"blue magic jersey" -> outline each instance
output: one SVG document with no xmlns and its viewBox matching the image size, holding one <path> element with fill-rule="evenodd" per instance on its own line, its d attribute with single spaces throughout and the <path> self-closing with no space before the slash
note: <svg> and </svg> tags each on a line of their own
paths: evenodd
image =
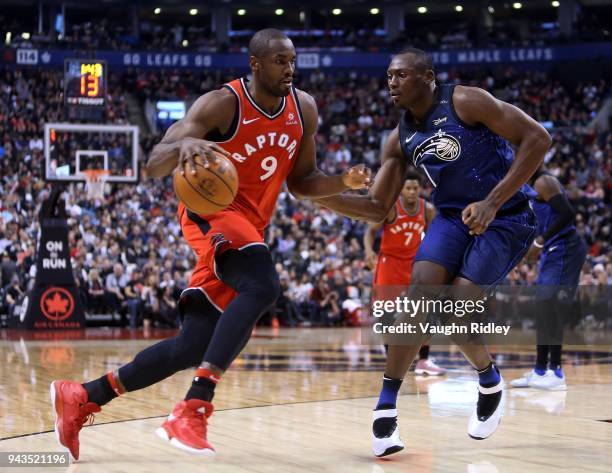
<svg viewBox="0 0 612 473">
<path fill-rule="evenodd" d="M 513 161 L 514 155 L 508 142 L 482 125 L 471 126 L 462 122 L 455 112 L 452 100 L 455 85 L 442 85 L 437 88 L 433 104 L 421 124 L 414 124 L 409 113 L 403 112 L 399 123 L 400 143 L 404 154 L 411 164 L 423 170 L 434 186 L 432 197 L 433 204 L 440 210 L 461 211 L 469 204 L 485 199 L 490 192 L 506 175 Z M 500 210 L 506 210 L 526 204 L 528 200 L 527 189 L 525 185 L 505 203 Z"/>
<path fill-rule="evenodd" d="M 549 203 L 545 201 L 537 199 L 537 192 L 529 186 L 528 188 L 528 194 L 531 200 L 533 209 L 536 215 L 538 224 L 538 229 L 537 234 L 542 235 L 546 233 L 553 222 L 557 219 L 559 215 Z M 563 238 L 567 235 L 572 233 L 576 229 L 573 221 L 543 243 L 545 248 L 550 246 L 555 242 Z"/>
</svg>

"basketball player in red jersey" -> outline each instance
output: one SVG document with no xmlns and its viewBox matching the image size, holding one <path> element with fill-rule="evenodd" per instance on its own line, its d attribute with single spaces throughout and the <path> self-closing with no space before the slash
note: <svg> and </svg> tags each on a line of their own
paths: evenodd
<svg viewBox="0 0 612 473">
<path fill-rule="evenodd" d="M 375 224 L 369 224 L 364 237 L 364 244 L 366 260 L 370 267 L 376 269 L 373 284 L 375 291 L 379 290 L 385 298 L 394 298 L 397 294 L 391 294 L 396 288 L 399 292 L 410 284 L 413 261 L 423 236 L 429 224 L 435 216 L 435 207 L 420 197 L 421 187 L 421 177 L 417 172 L 409 171 L 403 187 L 394 207 L 382 222 Z M 429 345 L 424 345 L 419 352 L 419 359 L 416 364 L 414 372 L 418 375 L 426 374 L 432 376 L 444 375 L 447 371 L 435 364 L 429 357 Z M 373 248 L 376 234 L 382 229 L 380 252 L 377 258 Z"/>
<path fill-rule="evenodd" d="M 196 215 L 180 204 L 179 216 L 183 234 L 197 255 L 198 261 L 188 288 L 182 293 L 179 305 L 183 319 L 182 329 L 175 338 L 162 341 L 142 351 L 129 363 L 95 380 L 82 384 L 70 381 L 54 381 L 51 386 L 51 395 L 56 417 L 55 429 L 61 444 L 69 449 L 75 460 L 79 455 L 79 432 L 86 420 L 102 406 L 119 395 L 152 385 L 183 369 L 198 366 L 192 385 L 183 399 L 156 433 L 175 447 L 200 455 L 214 456 L 214 449 L 207 440 L 207 419 L 213 412 L 212 400 L 216 384 L 247 343 L 257 320 L 275 301 L 280 291 L 280 285 L 269 250 L 263 239 L 263 232 L 272 215 L 282 185 L 285 180 L 291 193 L 298 198 L 317 198 L 336 195 L 346 190 L 368 187 L 370 171 L 359 165 L 339 176 L 326 176 L 316 168 L 315 141 L 318 115 L 314 99 L 292 85 L 296 54 L 293 44 L 280 30 L 266 29 L 256 33 L 249 43 L 249 62 L 253 80 L 238 79 L 200 97 L 190 109 L 185 118 L 171 126 L 162 140 L 153 150 L 147 165 L 148 176 L 158 178 L 169 176 L 178 165 L 181 172 L 195 172 L 194 157 L 198 154 L 208 166 L 216 151 L 230 158 L 238 171 L 239 187 L 235 201 L 225 210 L 213 215 Z"/>
</svg>

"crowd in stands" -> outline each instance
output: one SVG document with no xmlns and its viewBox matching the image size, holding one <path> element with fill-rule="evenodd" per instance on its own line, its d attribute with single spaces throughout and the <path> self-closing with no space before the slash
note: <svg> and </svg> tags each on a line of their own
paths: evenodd
<svg viewBox="0 0 612 473">
<path fill-rule="evenodd" d="M 410 15 L 406 21 L 406 27 L 400 35 L 392 40 L 384 33 L 382 15 L 375 19 L 368 15 L 360 22 L 353 17 L 341 16 L 315 22 L 310 29 L 298 29 L 299 34 L 292 35 L 296 47 L 308 49 L 328 48 L 346 51 L 394 51 L 407 43 L 425 49 L 467 49 L 477 47 L 519 47 L 610 40 L 610 31 L 605 21 L 606 11 L 583 7 L 576 16 L 573 35 L 569 38 L 561 33 L 554 10 L 533 12 L 531 17 L 519 16 L 490 15 L 492 22 L 483 28 L 469 23 L 467 15 L 450 12 L 448 16 L 438 16 L 427 21 L 415 21 Z M 19 21 L 19 17 L 0 13 L 0 26 L 5 34 L 11 32 L 10 44 L 15 47 L 43 47 L 123 51 L 132 50 L 153 50 L 164 51 L 179 50 L 209 52 L 245 52 L 250 37 L 254 31 L 247 28 L 234 31 L 225 45 L 218 43 L 208 15 L 196 21 L 193 17 L 183 22 L 175 22 L 163 16 L 154 19 L 140 18 L 136 23 L 130 13 L 117 19 L 109 12 L 94 20 L 83 21 L 68 19 L 63 35 L 47 28 L 43 34 L 32 32 L 32 16 L 26 21 Z M 30 32 L 30 37 L 22 37 L 22 32 Z M 137 23 L 138 31 L 133 30 Z M 355 27 L 356 23 L 365 26 Z"/>
<path fill-rule="evenodd" d="M 178 296 L 187 285 L 196 257 L 181 236 L 176 216 L 176 201 L 169 180 L 144 180 L 134 186 L 113 186 L 103 200 L 88 200 L 82 184 L 71 185 L 64 197 L 69 218 L 72 265 L 81 297 L 88 314 L 103 312 L 114 314 L 121 323 L 135 327 L 146 321 L 155 325 L 176 326 Z M 440 79 L 482 86 L 518 106 L 549 127 L 554 141 L 546 157 L 545 168 L 563 182 L 577 211 L 577 229 L 589 244 L 589 255 L 580 283 L 605 285 L 612 283 L 612 263 L 610 201 L 612 162 L 612 135 L 586 127 L 611 91 L 609 81 L 564 85 L 546 73 L 519 71 L 504 67 L 496 70 L 443 73 Z M 309 201 L 297 201 L 284 191 L 266 235 L 281 279 L 282 293 L 274 310 L 263 318 L 264 324 L 277 321 L 286 326 L 359 324 L 360 310 L 369 297 L 373 271 L 365 265 L 362 240 L 366 224 L 346 219 Z M 13 312 L 35 280 L 35 246 L 39 232 L 37 213 L 50 188 L 42 181 L 42 123 L 62 118 L 61 71 L 0 69 L 0 261 L 1 293 L 0 315 Z M 327 173 L 338 173 L 362 161 L 376 170 L 381 141 L 387 131 L 394 127 L 398 116 L 389 103 L 384 80 L 353 73 L 333 76 L 319 71 L 301 75 L 299 86 L 315 96 L 320 113 L 317 147 L 319 166 Z M 216 87 L 225 77 L 196 74 L 180 74 L 131 71 L 122 76 L 112 77 L 109 122 L 126 123 L 125 92 L 129 90 L 144 100 L 176 96 L 187 99 Z M 524 263 L 511 276 L 514 283 L 529 284 L 535 280 L 536 266 Z M 150 135 L 142 137 L 143 160 L 160 137 Z M 432 190 L 424 184 L 425 198 Z"/>
</svg>

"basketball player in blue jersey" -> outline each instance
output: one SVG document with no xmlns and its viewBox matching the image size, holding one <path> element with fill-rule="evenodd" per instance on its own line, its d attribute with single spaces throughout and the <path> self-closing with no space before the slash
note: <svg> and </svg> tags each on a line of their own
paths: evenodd
<svg viewBox="0 0 612 473">
<path fill-rule="evenodd" d="M 409 167 L 414 165 L 425 173 L 434 187 L 432 201 L 438 211 L 427 232 L 416 256 L 412 276 L 412 286 L 451 285 L 475 298 L 500 282 L 526 253 L 536 235 L 536 219 L 530 207 L 526 183 L 539 167 L 551 142 L 550 136 L 543 127 L 518 108 L 498 100 L 480 88 L 437 84 L 430 57 L 424 51 L 410 48 L 393 57 L 387 71 L 388 86 L 393 103 L 403 110 L 399 124 L 390 134 L 382 152 L 381 167 L 367 196 L 340 196 L 318 199 L 321 204 L 349 217 L 376 222 L 382 221 L 396 202 Z M 373 417 L 373 448 L 375 456 L 384 456 L 403 449 L 397 425 L 396 400 L 403 378 L 421 346 L 415 345 L 390 345 L 381 392 Z M 473 344 L 460 344 L 460 349 L 477 372 L 479 380 L 477 405 L 468 424 L 468 434 L 474 439 L 484 439 L 493 434 L 501 418 L 503 381 L 485 346 Z"/>
<path fill-rule="evenodd" d="M 561 184 L 554 176 L 542 173 L 535 180 L 530 194 L 532 205 L 538 219 L 538 235 L 527 255 L 527 259 L 534 259 L 539 256 L 538 276 L 536 282 L 538 286 L 537 294 L 539 307 L 536 327 L 538 336 L 537 357 L 534 369 L 523 376 L 510 382 L 513 387 L 528 387 L 551 390 L 566 390 L 566 382 L 561 366 L 563 327 L 571 310 L 582 267 L 586 259 L 587 245 L 577 233 L 574 224 L 575 213 L 567 197 Z"/>
</svg>

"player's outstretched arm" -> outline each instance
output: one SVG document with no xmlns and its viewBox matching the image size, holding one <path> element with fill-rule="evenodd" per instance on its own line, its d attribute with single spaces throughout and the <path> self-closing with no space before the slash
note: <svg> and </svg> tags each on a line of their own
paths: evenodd
<svg viewBox="0 0 612 473">
<path fill-rule="evenodd" d="M 153 148 L 146 166 L 148 177 L 158 178 L 168 176 L 179 164 L 184 171 L 195 173 L 193 162 L 194 157 L 198 155 L 202 158 L 206 167 L 208 159 L 214 159 L 213 150 L 229 157 L 229 153 L 213 142 L 202 139 L 210 132 L 215 129 L 226 131 L 231 125 L 235 108 L 235 98 L 232 93 L 223 89 L 208 92 L 202 96 L 192 105 L 184 118 L 174 123 L 166 132 L 161 142 Z"/>
<path fill-rule="evenodd" d="M 506 175 L 492 190 L 484 201 L 471 204 L 462 212 L 463 222 L 469 227 L 472 234 L 480 234 L 484 232 L 501 206 L 527 182 L 539 167 L 551 143 L 551 139 L 548 133 L 539 123 L 515 106 L 496 99 L 483 89 L 470 87 L 457 86 L 453 95 L 453 101 L 458 117 L 469 125 L 483 124 L 494 133 L 506 139 L 517 147 L 513 164 Z"/>
<path fill-rule="evenodd" d="M 405 180 L 408 165 L 400 146 L 398 129 L 396 128 L 390 134 L 384 146 L 381 161 L 381 166 L 367 195 L 339 195 L 315 200 L 322 205 L 340 214 L 354 219 L 368 221 L 376 223 L 383 221 L 390 212 L 400 193 Z"/>
<path fill-rule="evenodd" d="M 290 174 L 287 178 L 287 185 L 290 192 L 297 198 L 309 198 L 313 199 L 323 197 L 336 195 L 350 189 L 357 189 L 366 188 L 370 182 L 370 170 L 363 165 L 354 166 L 342 175 L 328 176 L 318 169 L 316 162 L 316 149 L 315 136 L 318 124 L 318 114 L 316 104 L 313 98 L 304 92 L 297 90 L 303 115 L 304 127 L 303 134 L 296 162 Z"/>
</svg>

